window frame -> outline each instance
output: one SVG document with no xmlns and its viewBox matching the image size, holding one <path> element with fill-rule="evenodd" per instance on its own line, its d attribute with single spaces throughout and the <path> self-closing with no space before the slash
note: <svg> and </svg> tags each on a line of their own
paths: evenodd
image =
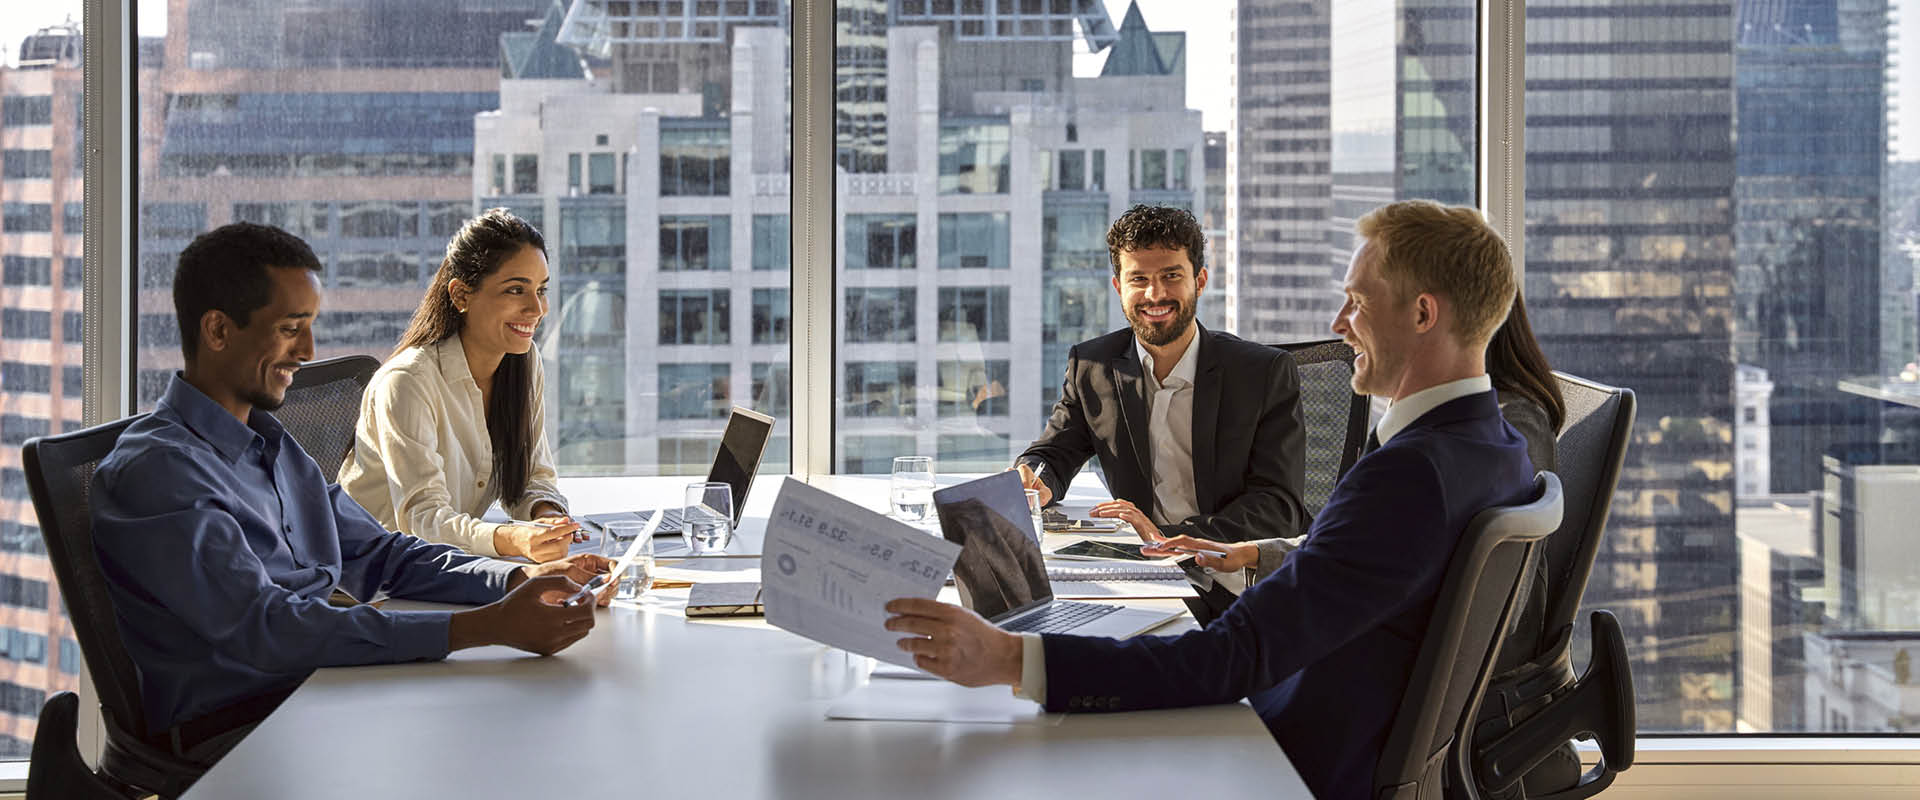
<svg viewBox="0 0 1920 800">
<path fill-rule="evenodd" d="M 86 172 L 84 299 L 84 424 L 95 425 L 124 416 L 134 408 L 137 379 L 133 342 L 137 291 L 133 284 L 138 201 L 135 166 L 139 113 L 135 88 L 138 39 L 130 3 L 83 0 L 84 11 Z M 833 473 L 835 369 L 834 172 L 834 47 L 792 48 L 792 164 L 789 224 L 792 282 L 791 350 L 792 467 L 800 479 Z M 1718 786 L 1746 797 L 1796 797 L 1808 787 L 1911 785 L 1920 769 L 1920 737 L 1760 735 L 1708 736 L 1676 734 L 1642 736 L 1638 768 L 1621 774 L 1614 792 L 1642 796 L 1678 796 L 1692 787 Z M 1523 0 L 1480 0 L 1478 64 L 1479 124 L 1476 159 L 1477 203 L 1514 252 L 1524 253 Z M 791 30 L 794 42 L 834 42 L 834 0 L 792 0 Z M 82 666 L 79 744 L 83 753 L 98 757 L 103 741 L 99 703 Z M 24 790 L 26 761 L 0 762 L 0 793 Z M 1092 155 L 1084 178 L 1105 188 L 1105 151 L 1087 146 Z"/>
</svg>

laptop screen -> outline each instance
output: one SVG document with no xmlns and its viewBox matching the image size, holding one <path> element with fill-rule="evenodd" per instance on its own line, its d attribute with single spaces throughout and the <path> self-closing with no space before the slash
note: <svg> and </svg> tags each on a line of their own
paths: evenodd
<svg viewBox="0 0 1920 800">
<path fill-rule="evenodd" d="M 708 481 L 729 483 L 733 497 L 733 516 L 736 526 L 741 519 L 746 503 L 746 499 L 774 425 L 773 418 L 745 409 L 736 407 L 732 409 L 730 416 L 708 477 Z"/>
<path fill-rule="evenodd" d="M 1034 540 L 1032 522 L 1017 472 L 1003 472 L 933 493 L 943 537 L 962 547 L 953 571 L 964 605 L 992 621 L 1050 602 L 1053 598 L 1041 550 Z"/>
</svg>

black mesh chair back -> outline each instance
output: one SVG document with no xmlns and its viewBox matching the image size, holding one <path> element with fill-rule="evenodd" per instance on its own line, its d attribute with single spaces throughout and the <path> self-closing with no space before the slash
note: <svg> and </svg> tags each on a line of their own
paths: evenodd
<svg viewBox="0 0 1920 800">
<path fill-rule="evenodd" d="M 1563 483 L 1566 512 L 1559 530 L 1546 542 L 1549 598 L 1543 624 L 1549 641 L 1555 638 L 1554 632 L 1572 628 L 1605 529 L 1616 484 L 1620 475 L 1635 416 L 1635 394 L 1629 389 L 1606 386 L 1563 373 L 1554 373 L 1566 404 L 1566 418 L 1557 440 L 1557 472 Z"/>
<path fill-rule="evenodd" d="M 1551 471 L 1537 473 L 1535 499 L 1525 505 L 1487 509 L 1475 517 L 1456 545 L 1397 715 L 1376 768 L 1373 796 L 1379 800 L 1424 800 L 1443 797 L 1448 784 L 1458 785 L 1472 774 L 1469 749 L 1454 744 L 1470 741 L 1470 728 L 1482 693 L 1493 671 L 1502 633 L 1515 613 L 1522 580 L 1529 580 L 1536 563 L 1533 550 L 1561 524 L 1563 498 L 1559 480 Z"/>
<path fill-rule="evenodd" d="M 179 795 L 205 768 L 182 760 L 149 744 L 159 733 L 148 729 L 141 699 L 139 675 L 124 647 L 107 581 L 99 565 L 92 534 L 89 489 L 98 462 L 112 450 L 120 434 L 144 414 L 74 432 L 28 440 L 22 450 L 24 472 L 51 565 L 102 708 L 108 738 L 99 771 L 119 782 L 166 796 Z"/>
<path fill-rule="evenodd" d="M 64 800 L 126 800 L 130 795 L 95 775 L 82 758 L 76 740 L 79 699 L 72 691 L 62 691 L 52 695 L 43 703 L 32 744 L 26 790 L 27 798 L 60 798 Z"/>
<path fill-rule="evenodd" d="M 1276 345 L 1292 354 L 1298 368 L 1302 414 L 1306 430 L 1304 483 L 1302 501 L 1309 513 L 1317 515 L 1325 505 L 1338 481 L 1358 459 L 1365 445 L 1369 411 L 1367 398 L 1352 391 L 1351 382 L 1355 353 L 1346 343 L 1336 339 Z"/>
<path fill-rule="evenodd" d="M 378 359 L 364 355 L 354 355 L 306 363 L 296 372 L 282 406 L 271 413 L 317 463 L 323 475 L 330 481 L 335 480 L 353 444 L 364 389 L 381 363 Z"/>
</svg>

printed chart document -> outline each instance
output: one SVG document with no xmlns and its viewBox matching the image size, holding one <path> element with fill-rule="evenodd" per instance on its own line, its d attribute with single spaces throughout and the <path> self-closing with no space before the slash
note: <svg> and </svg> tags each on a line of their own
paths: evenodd
<svg viewBox="0 0 1920 800">
<path fill-rule="evenodd" d="M 760 572 L 767 623 L 825 644 L 891 663 L 911 666 L 911 657 L 896 645 L 902 634 L 884 630 L 884 603 L 900 597 L 935 598 L 957 559 L 961 547 L 790 478 L 784 481 L 767 526 Z"/>
</svg>

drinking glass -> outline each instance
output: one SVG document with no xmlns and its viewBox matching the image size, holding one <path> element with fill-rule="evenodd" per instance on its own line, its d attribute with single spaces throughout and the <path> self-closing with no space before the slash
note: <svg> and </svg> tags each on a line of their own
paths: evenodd
<svg viewBox="0 0 1920 800">
<path fill-rule="evenodd" d="M 696 556 L 721 552 L 731 543 L 733 536 L 733 501 L 730 484 L 722 482 L 701 482 L 686 485 L 682 528 L 682 536 L 691 553 Z"/>
<path fill-rule="evenodd" d="M 893 459 L 890 493 L 890 511 L 895 518 L 911 523 L 923 522 L 932 515 L 932 494 L 935 487 L 933 458 L 924 456 L 904 456 Z"/>
<path fill-rule="evenodd" d="M 636 520 L 624 520 L 607 523 L 602 541 L 601 555 L 617 563 L 638 541 L 639 551 L 623 575 L 613 576 L 618 582 L 614 597 L 619 600 L 634 600 L 639 598 L 652 586 L 655 569 L 654 550 L 651 536 L 644 536 L 646 524 Z"/>
<path fill-rule="evenodd" d="M 1025 489 L 1024 492 L 1029 510 L 1033 527 L 1033 533 L 1037 544 L 1043 537 L 1043 517 L 1039 491 L 1035 489 Z"/>
</svg>

